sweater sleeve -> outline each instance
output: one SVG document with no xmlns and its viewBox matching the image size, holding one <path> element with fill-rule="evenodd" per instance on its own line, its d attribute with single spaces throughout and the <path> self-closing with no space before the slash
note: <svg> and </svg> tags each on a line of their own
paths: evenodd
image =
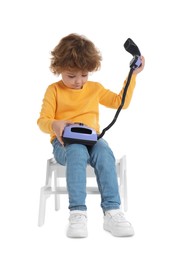
<svg viewBox="0 0 173 260">
<path fill-rule="evenodd" d="M 56 109 L 57 103 L 57 99 L 56 97 L 57 93 L 56 88 L 54 85 L 50 85 L 47 89 L 44 96 L 42 104 L 41 112 L 40 113 L 40 117 L 38 118 L 37 123 L 39 127 L 43 132 L 51 134 L 53 132 L 52 127 L 52 122 L 54 121 Z"/>
<path fill-rule="evenodd" d="M 105 90 L 101 92 L 100 99 L 100 104 L 101 104 L 110 108 L 114 108 L 117 109 L 120 105 L 121 103 L 124 90 L 127 80 L 127 78 L 124 82 L 123 87 L 119 94 L 117 94 L 109 90 Z M 133 93 L 134 87 L 135 89 L 136 80 L 136 76 L 134 73 L 131 78 L 130 85 L 129 83 L 128 89 L 126 95 L 125 101 L 123 107 L 123 109 L 126 109 L 129 105 L 130 104 Z"/>
</svg>

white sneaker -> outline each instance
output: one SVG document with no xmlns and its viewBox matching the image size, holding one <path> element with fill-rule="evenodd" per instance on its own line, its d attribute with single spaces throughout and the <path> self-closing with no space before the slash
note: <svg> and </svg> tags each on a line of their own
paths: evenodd
<svg viewBox="0 0 173 260">
<path fill-rule="evenodd" d="M 73 238 L 83 238 L 88 236 L 87 225 L 87 212 L 85 211 L 77 210 L 73 210 L 75 211 L 70 211 L 69 224 L 67 231 L 67 236 Z"/>
<path fill-rule="evenodd" d="M 118 209 L 114 210 L 110 210 L 105 212 L 103 228 L 107 231 L 111 232 L 112 235 L 115 236 L 119 237 L 132 236 L 134 235 L 134 230 L 130 222 L 127 221 L 124 216 L 123 212 Z"/>
</svg>

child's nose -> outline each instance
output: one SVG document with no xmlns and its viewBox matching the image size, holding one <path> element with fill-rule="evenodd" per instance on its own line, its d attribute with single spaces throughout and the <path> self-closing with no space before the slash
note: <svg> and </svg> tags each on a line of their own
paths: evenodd
<svg viewBox="0 0 173 260">
<path fill-rule="evenodd" d="M 75 83 L 77 84 L 81 84 L 82 82 L 82 78 L 78 77 L 78 79 L 77 77 Z"/>
</svg>

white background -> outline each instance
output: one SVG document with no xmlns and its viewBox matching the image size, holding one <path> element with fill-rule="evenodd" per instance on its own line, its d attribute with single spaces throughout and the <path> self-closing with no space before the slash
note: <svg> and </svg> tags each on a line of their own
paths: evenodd
<svg viewBox="0 0 173 260">
<path fill-rule="evenodd" d="M 172 24 L 173 24 L 171 0 L 156 0 L 146 1 L 128 0 L 116 1 L 90 0 L 86 1 L 78 0 L 41 0 L 30 1 L 22 0 L 5 0 L 0 3 L 0 102 L 1 133 L 0 137 L 1 161 L 0 214 L 1 259 L 59 259 L 91 259 L 95 258 L 114 259 L 151 259 L 156 258 L 169 260 L 173 258 L 172 248 L 173 218 L 172 201 L 173 197 L 172 182 L 172 151 L 173 147 L 172 134 L 172 90 L 173 86 L 172 69 L 173 51 Z M 132 38 L 139 47 L 146 60 L 145 70 L 137 76 L 137 83 L 131 103 L 128 109 L 121 112 L 117 122 L 105 136 L 118 158 L 126 153 L 127 163 L 129 208 L 127 216 L 134 226 L 135 236 L 131 238 L 116 238 L 105 232 L 102 227 L 103 217 L 101 209 L 99 196 L 94 197 L 90 195 L 87 199 L 89 223 L 88 224 L 89 234 L 88 238 L 80 240 L 66 238 L 65 232 L 68 219 L 68 209 L 67 196 L 62 196 L 61 211 L 55 212 L 52 197 L 48 200 L 45 226 L 38 228 L 37 223 L 40 187 L 44 185 L 45 177 L 46 160 L 52 156 L 52 148 L 49 142 L 49 136 L 40 131 L 36 123 L 40 111 L 42 99 L 47 86 L 58 79 L 49 71 L 50 59 L 50 52 L 62 37 L 73 32 L 86 35 L 101 50 L 103 58 L 102 67 L 100 71 L 90 76 L 90 80 L 98 81 L 111 90 L 119 92 L 129 70 L 129 63 L 132 57 L 124 49 L 123 45 L 128 37 Z M 107 125 L 113 117 L 115 111 L 101 108 L 101 128 Z"/>
</svg>

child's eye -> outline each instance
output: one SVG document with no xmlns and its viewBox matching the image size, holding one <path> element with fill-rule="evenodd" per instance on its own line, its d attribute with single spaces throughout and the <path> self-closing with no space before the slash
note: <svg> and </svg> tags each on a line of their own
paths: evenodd
<svg viewBox="0 0 173 260">
<path fill-rule="evenodd" d="M 74 78 L 76 76 L 68 75 L 69 78 Z"/>
<path fill-rule="evenodd" d="M 82 75 L 82 77 L 87 77 L 88 75 L 89 74 L 86 74 Z"/>
</svg>

